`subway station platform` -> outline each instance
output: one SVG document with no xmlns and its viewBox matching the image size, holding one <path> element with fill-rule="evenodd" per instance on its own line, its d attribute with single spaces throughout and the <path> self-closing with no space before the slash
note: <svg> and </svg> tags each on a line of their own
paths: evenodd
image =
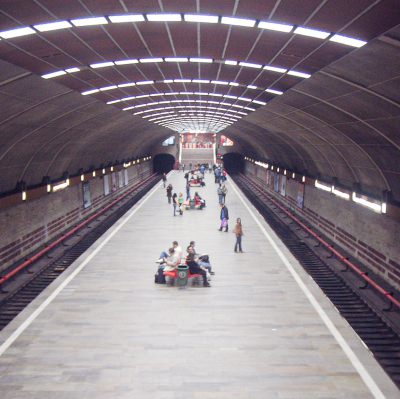
<svg viewBox="0 0 400 399">
<path fill-rule="evenodd" d="M 4 330 L 0 334 L 0 395 L 2 399 L 21 398 L 34 399 L 63 398 L 213 399 L 366 398 L 400 398 L 400 393 L 356 335 L 235 185 L 228 181 L 227 205 L 230 216 L 230 232 L 219 232 L 219 205 L 213 175 L 207 174 L 205 188 L 192 188 L 192 194 L 197 190 L 208 201 L 204 211 L 192 210 L 174 218 L 162 185 L 158 185 L 101 238 Z M 184 249 L 191 240 L 195 240 L 197 252 L 209 254 L 215 272 L 209 288 L 191 286 L 183 289 L 154 284 L 155 262 L 160 252 L 167 249 L 177 239 Z M 232 231 L 236 217 L 241 217 L 244 227 L 243 254 L 233 252 L 235 238 Z M 173 172 L 168 176 L 175 192 L 184 191 L 185 181 L 182 172 Z"/>
</svg>

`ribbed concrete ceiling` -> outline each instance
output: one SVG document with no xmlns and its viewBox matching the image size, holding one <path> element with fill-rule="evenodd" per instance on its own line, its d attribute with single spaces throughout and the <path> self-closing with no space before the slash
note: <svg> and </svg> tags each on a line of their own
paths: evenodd
<svg viewBox="0 0 400 399">
<path fill-rule="evenodd" d="M 396 31 L 374 40 L 400 22 L 399 1 L 345 0 L 262 1 L 258 0 L 191 1 L 155 0 L 130 1 L 126 0 L 15 0 L 0 2 L 0 58 L 5 61 L 0 68 L 1 134 L 0 167 L 3 173 L 0 185 L 0 192 L 11 190 L 21 178 L 31 184 L 38 183 L 44 175 L 56 176 L 67 170 L 72 173 L 80 168 L 110 162 L 147 151 L 174 130 L 225 131 L 252 152 L 293 169 L 328 178 L 335 177 L 348 186 L 358 181 L 367 191 L 377 194 L 390 188 L 398 199 L 398 133 L 399 129 L 398 84 L 399 58 Z M 320 38 L 305 36 L 303 28 L 316 30 Z M 362 41 L 349 44 L 338 43 L 344 36 Z M 209 22 L 191 22 L 200 16 L 212 16 Z M 62 22 L 63 29 L 49 30 L 54 22 Z M 121 17 L 133 19 L 138 22 L 121 22 Z M 164 23 L 153 19 L 176 19 Z M 100 24 L 79 27 L 92 21 Z M 98 20 L 81 21 L 96 16 Z M 55 72 L 61 76 L 48 77 Z"/>
</svg>

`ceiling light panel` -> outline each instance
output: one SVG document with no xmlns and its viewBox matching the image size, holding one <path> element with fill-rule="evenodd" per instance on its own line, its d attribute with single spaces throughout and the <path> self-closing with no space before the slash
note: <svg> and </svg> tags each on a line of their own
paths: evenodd
<svg viewBox="0 0 400 399">
<path fill-rule="evenodd" d="M 87 26 L 104 25 L 109 23 L 105 17 L 90 17 L 92 18 L 87 18 L 75 19 L 71 20 L 72 24 L 77 27 Z"/>
<path fill-rule="evenodd" d="M 113 23 L 117 23 L 136 22 L 141 22 L 146 20 L 142 14 L 124 14 L 122 15 L 118 15 L 110 16 L 108 17 L 111 22 Z"/>
<path fill-rule="evenodd" d="M 282 73 L 286 73 L 287 71 L 288 70 L 283 68 L 277 67 L 275 67 L 267 65 L 262 69 L 274 72 Z"/>
<path fill-rule="evenodd" d="M 69 68 L 65 70 L 67 73 L 72 73 L 79 72 L 80 70 L 80 68 L 76 67 L 71 67 L 73 68 Z"/>
<path fill-rule="evenodd" d="M 266 89 L 265 91 L 272 94 L 281 95 L 284 93 L 281 91 L 276 90 L 272 89 Z"/>
<path fill-rule="evenodd" d="M 115 61 L 116 66 L 117 65 L 121 65 L 136 64 L 139 62 L 138 59 L 127 59 L 125 60 L 121 60 Z"/>
<path fill-rule="evenodd" d="M 212 63 L 213 61 L 213 59 L 211 58 L 204 58 L 192 57 L 191 59 L 190 57 L 190 62 L 205 63 Z"/>
<path fill-rule="evenodd" d="M 192 22 L 211 23 L 218 23 L 220 17 L 212 15 L 191 14 L 185 14 L 184 16 L 184 20 L 187 22 Z"/>
<path fill-rule="evenodd" d="M 309 78 L 312 76 L 309 74 L 293 70 L 290 70 L 286 73 L 289 75 L 305 78 Z"/>
<path fill-rule="evenodd" d="M 29 27 L 22 27 L 24 28 L 19 28 L 11 30 L 4 31 L 0 32 L 0 37 L 4 39 L 7 39 L 19 37 L 33 34 L 37 33 L 35 30 Z"/>
<path fill-rule="evenodd" d="M 44 24 L 34 25 L 34 28 L 39 31 L 42 32 L 44 32 L 58 30 L 70 28 L 73 26 L 67 21 L 56 21 L 58 22 L 53 22 Z"/>
<path fill-rule="evenodd" d="M 328 40 L 335 42 L 346 45 L 358 48 L 363 46 L 368 42 L 357 39 L 335 34 Z"/>
<path fill-rule="evenodd" d="M 187 57 L 168 57 L 164 59 L 166 60 L 164 61 L 169 62 L 187 62 L 189 61 Z"/>
<path fill-rule="evenodd" d="M 110 61 L 105 62 L 92 64 L 90 64 L 90 66 L 91 68 L 95 69 L 107 67 L 114 66 L 114 62 Z"/>
<path fill-rule="evenodd" d="M 229 17 L 222 17 L 221 19 L 221 23 L 224 24 L 239 26 L 250 27 L 254 27 L 256 22 L 255 20 L 246 19 Z"/>
<path fill-rule="evenodd" d="M 277 23 L 262 21 L 261 20 L 258 24 L 258 28 L 270 30 L 283 32 L 288 33 L 292 31 L 293 27 L 293 25 L 289 25 Z"/>
<path fill-rule="evenodd" d="M 45 79 L 49 79 L 60 76 L 64 75 L 67 73 L 64 71 L 58 71 L 54 72 L 40 76 Z"/>
<path fill-rule="evenodd" d="M 171 22 L 177 22 L 182 21 L 182 19 L 181 14 L 165 14 L 161 13 L 159 14 L 147 14 L 146 16 L 148 21 L 152 21 L 156 22 L 158 21 Z"/>
<path fill-rule="evenodd" d="M 247 62 L 239 62 L 239 65 L 245 67 L 260 69 L 262 68 L 262 65 L 260 64 L 251 63 Z"/>
<path fill-rule="evenodd" d="M 139 60 L 141 61 L 139 62 L 144 63 L 156 63 L 161 62 L 159 63 L 163 62 L 163 59 L 161 58 L 144 58 Z"/>
<path fill-rule="evenodd" d="M 303 35 L 305 36 L 322 39 L 326 39 L 330 34 L 331 33 L 327 32 L 312 29 L 301 27 L 297 27 L 294 31 L 295 34 Z"/>
</svg>

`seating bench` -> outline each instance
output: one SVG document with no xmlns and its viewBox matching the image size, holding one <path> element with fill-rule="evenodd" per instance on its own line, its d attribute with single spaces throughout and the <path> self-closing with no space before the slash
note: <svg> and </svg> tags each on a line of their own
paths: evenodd
<svg viewBox="0 0 400 399">
<path fill-rule="evenodd" d="M 178 274 L 176 270 L 174 271 L 167 271 L 163 273 L 165 277 L 168 277 L 174 280 L 175 280 L 178 278 Z M 202 275 L 200 274 L 191 274 L 189 271 L 188 273 L 188 280 L 197 279 L 202 279 Z M 193 285 L 193 282 L 192 283 Z"/>
</svg>

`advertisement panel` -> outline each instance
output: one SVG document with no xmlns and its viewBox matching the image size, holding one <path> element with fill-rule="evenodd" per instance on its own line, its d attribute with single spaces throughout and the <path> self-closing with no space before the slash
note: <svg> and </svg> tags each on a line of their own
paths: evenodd
<svg viewBox="0 0 400 399">
<path fill-rule="evenodd" d="M 279 189 L 279 193 L 283 196 L 286 196 L 286 183 L 287 179 L 286 176 L 282 175 L 280 175 Z"/>
<path fill-rule="evenodd" d="M 302 209 L 303 209 L 304 203 L 304 184 L 302 184 L 298 183 L 297 195 L 296 202 L 297 206 Z"/>
<path fill-rule="evenodd" d="M 89 182 L 85 182 L 82 184 L 83 196 L 83 207 L 86 208 L 90 207 L 91 205 L 91 199 L 90 188 L 90 184 Z"/>
<path fill-rule="evenodd" d="M 109 176 L 108 175 L 104 175 L 103 178 L 104 194 L 106 196 L 110 194 L 109 180 Z"/>
</svg>

